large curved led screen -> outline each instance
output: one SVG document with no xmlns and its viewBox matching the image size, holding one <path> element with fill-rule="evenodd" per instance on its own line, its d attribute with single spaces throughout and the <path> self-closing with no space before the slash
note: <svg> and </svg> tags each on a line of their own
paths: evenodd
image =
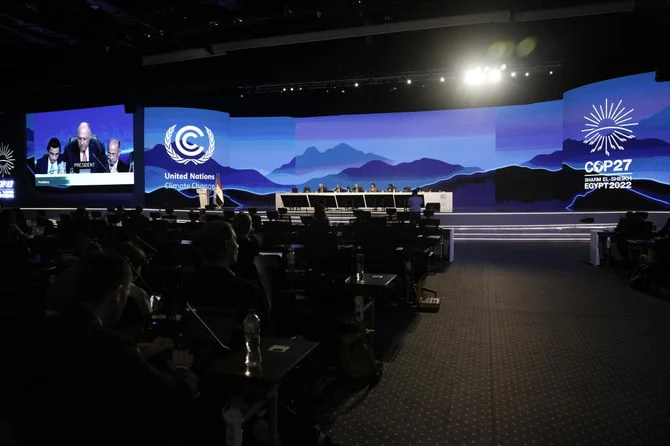
<svg viewBox="0 0 670 446">
<path fill-rule="evenodd" d="M 594 84 L 566 93 L 564 100 L 517 106 L 425 112 L 334 116 L 306 118 L 237 118 L 221 112 L 178 108 L 150 108 L 145 111 L 145 182 L 148 203 L 173 203 L 197 198 L 196 189 L 213 189 L 219 176 L 228 206 L 261 206 L 274 204 L 274 193 L 308 188 L 362 185 L 366 189 L 372 182 L 384 189 L 389 183 L 399 188 L 414 187 L 453 192 L 454 212 L 512 211 L 560 211 L 575 209 L 667 209 L 669 200 L 670 138 L 670 85 L 654 83 L 653 74 L 642 74 Z"/>
</svg>

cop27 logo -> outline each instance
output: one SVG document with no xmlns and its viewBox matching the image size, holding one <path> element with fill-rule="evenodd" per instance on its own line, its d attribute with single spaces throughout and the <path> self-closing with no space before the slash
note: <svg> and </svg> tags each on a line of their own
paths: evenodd
<svg viewBox="0 0 670 446">
<path fill-rule="evenodd" d="M 610 156 L 610 150 L 624 150 L 623 144 L 635 137 L 631 128 L 639 124 L 636 122 L 632 122 L 632 117 L 628 116 L 635 110 L 633 109 L 626 111 L 626 107 L 622 107 L 622 100 L 621 99 L 615 107 L 613 102 L 605 98 L 605 106 L 598 106 L 592 105 L 594 112 L 590 112 L 590 116 L 584 116 L 586 121 L 585 128 L 580 132 L 585 133 L 583 143 L 592 146 L 591 153 L 603 150 L 606 156 Z"/>
<path fill-rule="evenodd" d="M 14 157 L 13 151 L 8 144 L 0 143 L 0 177 L 4 178 L 6 175 L 10 175 L 14 167 L 15 158 Z"/>
<path fill-rule="evenodd" d="M 197 165 L 203 164 L 209 160 L 213 154 L 215 149 L 215 140 L 213 132 L 207 127 L 204 127 L 208 137 L 209 143 L 207 150 L 203 147 L 188 140 L 192 138 L 204 137 L 204 134 L 200 128 L 195 126 L 189 125 L 181 127 L 176 133 L 174 140 L 174 148 L 172 142 L 172 138 L 177 125 L 173 125 L 167 131 L 165 137 L 165 147 L 168 154 L 175 162 L 185 165 L 189 163 L 193 163 Z M 200 158 L 195 158 L 200 154 Z"/>
</svg>

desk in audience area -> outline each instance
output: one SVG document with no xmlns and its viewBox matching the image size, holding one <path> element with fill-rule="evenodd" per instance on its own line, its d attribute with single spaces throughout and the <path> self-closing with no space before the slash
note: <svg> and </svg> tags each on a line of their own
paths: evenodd
<svg viewBox="0 0 670 446">
<path fill-rule="evenodd" d="M 391 192 L 363 193 L 342 192 L 342 193 L 328 192 L 324 193 L 275 193 L 276 208 L 312 208 L 319 203 L 330 209 L 337 208 L 345 209 L 350 208 L 407 208 L 407 200 L 411 193 L 407 192 L 389 193 Z M 424 204 L 435 203 L 440 204 L 439 212 L 453 212 L 453 194 L 449 192 L 424 192 L 419 194 L 424 200 Z"/>
</svg>

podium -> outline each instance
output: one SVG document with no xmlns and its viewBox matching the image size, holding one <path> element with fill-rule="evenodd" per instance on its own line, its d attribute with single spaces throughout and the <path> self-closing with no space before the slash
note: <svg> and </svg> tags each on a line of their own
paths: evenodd
<svg viewBox="0 0 670 446">
<path fill-rule="evenodd" d="M 199 199 L 199 207 L 202 209 L 206 208 L 209 204 L 209 196 L 211 191 L 209 189 L 203 188 L 196 189 Z"/>
</svg>

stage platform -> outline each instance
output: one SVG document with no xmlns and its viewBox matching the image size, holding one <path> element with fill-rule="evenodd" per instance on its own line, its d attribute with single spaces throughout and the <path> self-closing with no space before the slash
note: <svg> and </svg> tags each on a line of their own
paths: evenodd
<svg viewBox="0 0 670 446">
<path fill-rule="evenodd" d="M 440 219 L 440 227 L 453 229 L 456 241 L 514 241 L 590 242 L 590 231 L 613 229 L 624 212 L 615 210 L 614 212 L 557 212 L 535 213 L 436 213 L 432 218 Z M 351 210 L 331 210 L 327 213 L 332 224 L 349 224 L 355 217 Z M 648 220 L 653 222 L 660 229 L 670 217 L 670 212 L 649 212 Z M 76 208 L 44 208 L 50 218 L 57 222 L 59 214 L 73 212 Z M 312 214 L 306 211 L 288 211 L 287 215 L 291 217 L 291 223 L 301 225 L 300 217 Z M 190 209 L 179 209 L 174 211 L 179 221 L 187 222 Z M 23 208 L 29 219 L 34 219 L 38 208 Z M 159 209 L 145 208 L 143 213 L 149 217 L 150 212 L 165 212 Z M 386 212 L 371 211 L 372 217 L 386 217 Z M 268 219 L 266 210 L 259 210 L 258 213 L 264 222 Z M 102 208 L 88 208 L 89 211 L 98 210 L 104 215 L 107 209 Z M 222 215 L 223 211 L 208 210 L 207 214 L 217 214 Z M 593 222 L 583 221 L 592 218 Z"/>
</svg>

